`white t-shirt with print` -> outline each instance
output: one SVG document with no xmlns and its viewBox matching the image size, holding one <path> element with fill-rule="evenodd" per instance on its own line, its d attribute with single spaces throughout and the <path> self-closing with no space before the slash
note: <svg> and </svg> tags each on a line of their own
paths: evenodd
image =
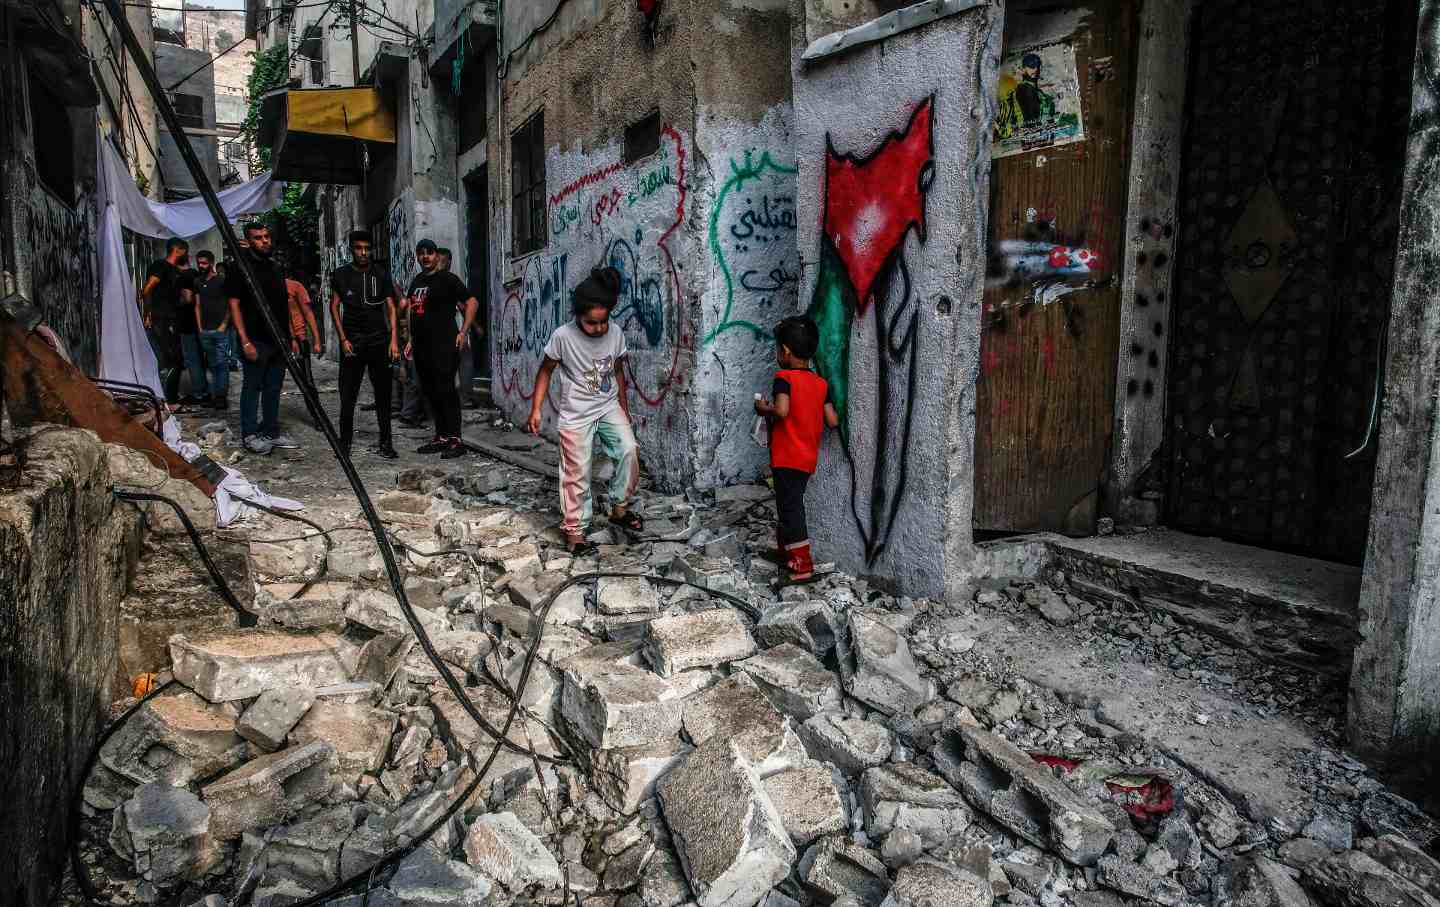
<svg viewBox="0 0 1440 907">
<path fill-rule="evenodd" d="M 602 337 L 589 337 L 575 322 L 571 321 L 554 330 L 543 352 L 544 356 L 558 362 L 559 388 L 554 388 L 559 414 L 559 427 L 568 428 L 589 424 L 619 408 L 618 383 L 615 374 L 615 365 L 627 352 L 623 330 L 613 323 Z"/>
</svg>

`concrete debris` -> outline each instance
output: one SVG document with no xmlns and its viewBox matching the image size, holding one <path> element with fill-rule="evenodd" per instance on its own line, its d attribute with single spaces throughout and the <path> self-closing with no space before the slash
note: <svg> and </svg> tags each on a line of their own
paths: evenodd
<svg viewBox="0 0 1440 907">
<path fill-rule="evenodd" d="M 338 780 L 352 781 L 362 774 L 379 770 L 383 764 L 385 754 L 398 719 L 392 712 L 357 703 L 351 704 L 329 700 L 317 701 L 290 733 L 291 740 L 298 745 L 321 741 L 329 747 L 332 770 Z"/>
<path fill-rule="evenodd" d="M 797 848 L 803 848 L 821 836 L 844 832 L 848 825 L 847 811 L 832 767 L 824 763 L 809 760 L 765 778 L 763 782 L 765 791 L 777 810 L 784 828 Z"/>
<path fill-rule="evenodd" d="M 1252 854 L 1241 858 L 1231 863 L 1223 883 L 1230 902 L 1237 907 L 1312 907 L 1312 900 L 1301 887 L 1281 865 L 1264 857 Z"/>
<path fill-rule="evenodd" d="M 642 669 L 616 664 L 604 670 L 587 673 L 574 669 L 565 669 L 561 703 L 562 715 L 571 728 L 593 747 L 601 749 L 642 745 L 672 738 L 678 735 L 682 722 L 683 699 L 679 690 L 666 679 Z"/>
<path fill-rule="evenodd" d="M 1051 848 L 1069 862 L 1084 866 L 1094 865 L 1115 835 L 1115 827 L 1107 818 L 1044 768 L 1005 739 L 972 725 L 948 729 L 934 753 L 938 769 L 972 804 L 1026 840 L 1042 847 Z M 961 742 L 970 761 L 960 758 Z"/>
<path fill-rule="evenodd" d="M 412 629 L 397 599 L 391 594 L 374 589 L 365 589 L 354 592 L 346 601 L 345 616 L 351 621 L 379 633 L 402 637 L 413 635 Z M 428 635 L 442 633 L 451 629 L 450 621 L 442 614 L 420 608 L 412 608 L 415 616 Z"/>
<path fill-rule="evenodd" d="M 823 714 L 812 717 L 799 727 L 798 734 L 812 758 L 833 763 L 849 776 L 859 775 L 867 769 L 884 764 L 893 752 L 890 732 L 882 725 L 856 718 L 847 718 L 837 714 Z"/>
<path fill-rule="evenodd" d="M 145 704 L 101 747 L 99 762 L 110 770 L 139 785 L 159 780 L 174 786 L 183 786 L 199 779 L 211 777 L 240 764 L 246 757 L 245 741 L 236 733 L 236 720 L 225 708 L 208 703 L 187 689 L 155 697 Z"/>
<path fill-rule="evenodd" d="M 719 735 L 733 740 L 743 755 L 763 777 L 800 764 L 808 759 L 804 749 L 791 727 L 790 719 L 778 712 L 748 674 L 738 673 L 686 701 L 682 719 L 685 734 L 697 747 Z"/>
<path fill-rule="evenodd" d="M 634 814 L 643 801 L 653 797 L 657 781 L 695 748 L 676 737 L 646 744 L 593 751 L 592 756 L 594 770 L 593 781 L 596 789 L 611 808 L 624 815 Z"/>
<path fill-rule="evenodd" d="M 1156 875 L 1144 866 L 1114 854 L 1102 856 L 1095 863 L 1100 884 L 1124 894 L 1156 903 L 1166 907 L 1177 907 L 1187 901 L 1185 889 L 1173 879 Z"/>
<path fill-rule="evenodd" d="M 219 856 L 211 844 L 210 827 L 211 809 L 187 789 L 160 782 L 153 782 L 139 786 L 132 798 L 113 814 L 111 845 L 117 852 L 131 861 L 137 874 L 156 885 L 168 885 L 174 882 L 202 878 L 218 861 Z"/>
<path fill-rule="evenodd" d="M 218 632 L 194 637 L 177 636 L 169 640 L 174 678 L 210 702 L 225 702 L 255 697 L 269 689 L 300 686 L 320 686 L 345 682 L 352 679 L 341 658 L 342 640 L 332 633 L 294 634 L 282 631 L 250 630 Z"/>
<path fill-rule="evenodd" d="M 933 684 L 921 675 L 906 639 L 873 613 L 858 611 L 849 614 L 849 649 L 847 656 L 849 666 L 846 689 L 854 697 L 887 714 L 911 714 L 936 696 Z"/>
<path fill-rule="evenodd" d="M 276 825 L 292 816 L 304 805 L 330 790 L 329 760 L 333 752 L 329 744 L 322 739 L 256 758 L 202 788 L 202 795 L 211 812 L 211 833 L 219 840 L 237 839 L 247 829 Z"/>
<path fill-rule="evenodd" d="M 601 885 L 607 890 L 620 891 L 635 887 L 641 879 L 645 868 L 654 854 L 655 848 L 651 840 L 644 838 L 611 859 L 607 862 Z"/>
<path fill-rule="evenodd" d="M 647 864 L 637 889 L 642 907 L 680 907 L 690 901 L 691 892 L 679 860 L 667 851 L 656 853 Z"/>
<path fill-rule="evenodd" d="M 1373 836 L 1395 834 L 1418 842 L 1433 842 L 1440 838 L 1440 822 L 1431 818 L 1415 804 L 1391 792 L 1382 790 L 1365 797 L 1361 805 L 1359 819 L 1363 828 Z"/>
<path fill-rule="evenodd" d="M 521 577 L 542 571 L 542 563 L 538 547 L 533 542 L 523 542 L 497 547 L 483 547 L 478 550 L 477 555 L 480 561 L 497 567 L 512 577 Z"/>
<path fill-rule="evenodd" d="M 842 696 L 838 678 L 811 653 L 792 643 L 786 643 L 763 651 L 731 666 L 748 674 L 781 712 L 803 722 L 818 714 L 840 710 Z"/>
<path fill-rule="evenodd" d="M 317 891 L 339 882 L 342 847 L 355 829 L 357 808 L 355 804 L 345 803 L 326 808 L 306 819 L 277 829 L 265 845 L 263 857 L 268 872 L 278 872 L 309 888 Z"/>
<path fill-rule="evenodd" d="M 1364 839 L 1361 847 L 1373 858 L 1393 872 L 1440 900 L 1440 861 L 1425 852 L 1411 840 L 1400 835 L 1388 834 L 1377 839 Z"/>
<path fill-rule="evenodd" d="M 540 839 L 509 811 L 481 816 L 471 826 L 464 842 L 464 849 L 469 865 L 508 889 L 515 891 L 535 885 L 548 889 L 559 888 L 564 882 L 557 860 Z"/>
<path fill-rule="evenodd" d="M 282 748 L 290 732 L 317 700 L 314 691 L 307 687 L 288 687 L 268 690 L 261 694 L 245 711 L 235 725 L 236 733 L 269 752 Z"/>
<path fill-rule="evenodd" d="M 490 880 L 462 862 L 446 859 L 430 847 L 420 847 L 403 860 L 386 886 L 405 907 L 471 907 L 488 904 L 494 886 Z"/>
<path fill-rule="evenodd" d="M 1335 851 L 1350 850 L 1354 845 L 1354 826 L 1350 819 L 1333 808 L 1321 807 L 1302 831 L 1303 836 L 1317 841 Z"/>
<path fill-rule="evenodd" d="M 718 740 L 696 750 L 658 782 L 657 793 L 680 860 L 701 907 L 751 907 L 788 874 L 797 854 L 774 805 L 769 798 L 758 775 L 729 740 Z"/>
<path fill-rule="evenodd" d="M 895 763 L 869 769 L 863 774 L 862 789 L 865 812 L 865 830 L 872 839 L 879 840 L 897 828 L 907 829 L 919 835 L 927 848 L 937 847 L 950 838 L 963 833 L 972 821 L 972 814 L 961 796 L 941 777 L 910 763 Z"/>
<path fill-rule="evenodd" d="M 661 618 L 650 623 L 645 636 L 644 654 L 659 675 L 668 677 L 693 668 L 712 667 L 746 658 L 755 653 L 757 648 L 749 628 L 737 612 L 729 607 Z"/>
<path fill-rule="evenodd" d="M 641 578 L 600 578 L 596 584 L 596 600 L 599 613 L 606 615 L 622 615 L 649 614 L 657 612 L 660 607 L 659 596 L 654 584 Z"/>
<path fill-rule="evenodd" d="M 838 632 L 834 613 L 824 601 L 803 600 L 778 604 L 767 611 L 756 626 L 755 635 L 761 645 L 770 648 L 787 643 L 798 645 L 821 659 L 835 648 Z"/>
<path fill-rule="evenodd" d="M 862 907 L 878 907 L 889 893 L 891 886 L 888 872 L 882 861 L 872 852 L 839 836 L 831 836 L 819 840 L 806 851 L 797 868 L 797 873 L 807 886 L 824 898 L 835 899 L 851 898 Z"/>
<path fill-rule="evenodd" d="M 1351 850 L 1311 864 L 1303 869 L 1302 878 L 1306 887 L 1316 892 L 1323 901 L 1337 907 L 1440 907 L 1440 899 L 1364 852 Z"/>
<path fill-rule="evenodd" d="M 990 907 L 994 899 L 989 881 L 963 868 L 934 860 L 925 859 L 906 866 L 896 874 L 894 885 L 882 903 L 882 907 L 985 907 Z"/>
<path fill-rule="evenodd" d="M 888 834 L 882 844 L 880 852 L 882 862 L 892 870 L 897 870 L 917 860 L 924 852 L 924 843 L 918 834 L 906 828 L 896 828 Z"/>
</svg>

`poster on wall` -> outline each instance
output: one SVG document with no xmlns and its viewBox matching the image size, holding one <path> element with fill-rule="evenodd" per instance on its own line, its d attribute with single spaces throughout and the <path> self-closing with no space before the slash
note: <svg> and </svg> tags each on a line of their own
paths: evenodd
<svg viewBox="0 0 1440 907">
<path fill-rule="evenodd" d="M 1021 48 L 1008 52 L 1002 59 L 998 90 L 998 111 L 993 132 L 992 157 L 996 159 L 1082 141 L 1084 137 L 1078 74 L 1073 44 L 1066 40 Z"/>
</svg>

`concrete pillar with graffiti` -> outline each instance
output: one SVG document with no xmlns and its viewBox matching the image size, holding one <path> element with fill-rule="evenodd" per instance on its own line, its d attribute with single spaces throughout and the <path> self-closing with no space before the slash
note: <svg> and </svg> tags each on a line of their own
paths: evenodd
<svg viewBox="0 0 1440 907">
<path fill-rule="evenodd" d="M 794 80 L 801 303 L 822 330 L 816 368 L 829 381 L 842 426 L 827 437 L 808 501 L 817 559 L 836 560 L 843 569 L 883 579 L 910 594 L 941 595 L 963 586 L 971 557 L 972 443 L 989 167 L 989 129 L 1000 28 L 1000 9 L 982 3 L 905 28 L 866 32 L 864 22 L 850 30 L 859 40 L 826 39 L 835 23 L 803 13 L 814 2 L 795 1 Z"/>
</svg>

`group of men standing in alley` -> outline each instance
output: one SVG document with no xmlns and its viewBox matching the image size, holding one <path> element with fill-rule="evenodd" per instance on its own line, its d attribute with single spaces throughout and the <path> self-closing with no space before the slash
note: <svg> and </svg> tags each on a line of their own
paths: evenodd
<svg viewBox="0 0 1440 907">
<path fill-rule="evenodd" d="M 243 447 L 257 455 L 299 446 L 279 425 L 279 400 L 285 374 L 283 344 L 288 343 L 310 381 L 309 355 L 323 355 L 320 330 L 306 287 L 274 259 L 271 232 L 261 223 L 245 225 L 243 248 L 263 298 L 255 299 L 239 267 L 224 270 L 211 251 L 197 253 L 195 270 L 187 270 L 189 244 L 179 237 L 168 240 L 165 257 L 149 266 L 141 293 L 141 307 L 163 372 L 166 400 L 175 405 L 227 409 L 229 372 L 241 368 L 240 421 Z M 350 233 L 351 262 L 331 272 L 330 309 L 340 348 L 340 436 L 348 455 L 353 437 L 353 416 L 362 381 L 368 373 L 380 431 L 376 454 L 393 460 L 391 366 L 403 363 L 404 423 L 422 425 L 426 407 L 434 418 L 434 437 L 417 451 L 452 459 L 466 453 L 460 438 L 460 398 L 455 379 L 469 381 L 473 370 L 461 368 L 481 327 L 475 322 L 479 302 L 449 267 L 449 253 L 427 239 L 416 244 L 419 272 L 403 294 L 387 269 L 374 261 L 371 234 L 360 230 Z M 191 375 L 190 394 L 179 396 L 182 373 Z M 289 336 L 277 337 L 270 329 L 272 323 Z M 417 386 L 429 407 L 421 406 Z"/>
</svg>

